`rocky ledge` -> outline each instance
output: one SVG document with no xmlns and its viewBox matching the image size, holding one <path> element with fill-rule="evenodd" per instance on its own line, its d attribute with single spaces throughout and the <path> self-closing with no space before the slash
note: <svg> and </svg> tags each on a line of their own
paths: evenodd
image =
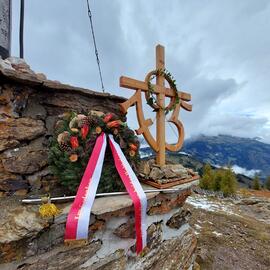
<svg viewBox="0 0 270 270">
<path fill-rule="evenodd" d="M 115 99 L 125 101 L 125 98 L 109 94 L 110 93 L 103 93 L 79 87 L 75 87 L 67 84 L 64 84 L 60 82 L 55 80 L 51 80 L 47 79 L 46 75 L 42 73 L 38 73 L 34 72 L 31 68 L 25 61 L 26 60 L 16 57 L 10 57 L 4 60 L 0 58 L 0 78 L 10 81 L 27 86 L 36 86 L 49 89 L 56 90 L 62 90 L 72 92 L 76 92 L 83 95 L 88 96 L 92 96 L 108 98 L 113 100 Z"/>
<path fill-rule="evenodd" d="M 88 245 L 81 247 L 67 247 L 63 243 L 66 220 L 71 204 L 67 203 L 59 205 L 61 212 L 55 219 L 42 219 L 38 214 L 39 205 L 22 205 L 20 199 L 24 196 L 43 194 L 49 192 L 53 195 L 57 192 L 62 195 L 65 191 L 57 186 L 57 181 L 48 169 L 47 161 L 49 140 L 54 131 L 54 125 L 57 119 L 66 112 L 71 110 L 81 113 L 86 111 L 113 112 L 125 121 L 124 116 L 120 114 L 117 104 L 123 102 L 124 98 L 75 87 L 48 80 L 44 74 L 35 73 L 22 59 L 14 58 L 9 58 L 5 60 L 0 59 L 0 198 L 0 269 L 6 270 L 19 270 L 94 269 L 191 269 L 195 258 L 196 238 L 193 229 L 187 224 L 191 213 L 182 208 L 186 198 L 190 195 L 192 185 L 197 183 L 193 181 L 178 187 L 171 193 L 161 193 L 157 191 L 147 195 L 148 200 L 147 219 L 147 246 L 142 255 L 136 256 L 135 249 L 134 213 L 131 199 L 127 196 L 109 197 L 96 199 L 92 210 Z M 173 174 L 177 174 L 177 168 L 170 167 L 166 174 L 169 179 Z"/>
<path fill-rule="evenodd" d="M 101 93 L 60 83 L 61 82 L 47 80 L 46 75 L 39 73 L 35 73 L 23 59 L 12 57 L 3 60 L 0 57 L 0 197 L 11 195 L 24 195 L 30 192 L 38 193 L 51 192 L 55 189 L 56 180 L 49 170 L 47 162 L 49 139 L 52 135 L 54 131 L 54 125 L 58 117 L 64 113 L 72 110 L 78 113 L 94 111 L 108 112 L 112 112 L 118 115 L 124 121 L 123 116 L 119 114 L 118 103 L 125 101 L 124 98 L 111 95 L 107 93 Z"/>
<path fill-rule="evenodd" d="M 186 184 L 176 187 L 176 191 L 169 193 L 160 193 L 159 191 L 147 194 L 148 201 L 147 216 L 147 247 L 142 255 L 136 257 L 135 250 L 135 239 L 133 206 L 131 199 L 127 196 L 104 197 L 96 199 L 92 211 L 89 232 L 89 245 L 82 247 L 70 247 L 64 246 L 63 242 L 66 218 L 71 204 L 67 203 L 58 205 L 62 213 L 53 220 L 46 220 L 39 217 L 37 205 L 26 206 L 21 204 L 17 197 L 8 197 L 1 200 L 0 205 L 3 210 L 0 214 L 0 269 L 10 270 L 21 269 L 25 270 L 36 269 L 44 270 L 53 269 L 153 269 L 191 269 L 195 258 L 194 254 L 196 247 L 196 238 L 193 230 L 188 223 L 191 213 L 182 207 L 186 199 L 190 194 L 192 185 L 197 182 Z"/>
<path fill-rule="evenodd" d="M 194 194 L 187 199 L 184 209 L 193 213 L 188 223 L 194 228 L 198 239 L 197 255 L 196 260 L 202 269 L 226 269 L 249 270 L 253 269 L 268 270 L 270 269 L 270 191 L 263 191 L 245 190 L 245 192 L 239 192 L 236 197 L 222 198 L 217 194 Z"/>
<path fill-rule="evenodd" d="M 174 182 L 184 183 L 187 182 L 192 181 L 199 178 L 198 173 L 193 171 L 192 169 L 187 168 L 180 164 L 177 164 L 169 163 L 163 166 L 160 166 L 156 164 L 154 159 L 150 159 L 148 160 L 143 160 L 140 162 L 140 166 L 139 170 L 141 179 L 145 180 L 146 182 L 149 180 L 158 184 L 168 184 Z"/>
</svg>

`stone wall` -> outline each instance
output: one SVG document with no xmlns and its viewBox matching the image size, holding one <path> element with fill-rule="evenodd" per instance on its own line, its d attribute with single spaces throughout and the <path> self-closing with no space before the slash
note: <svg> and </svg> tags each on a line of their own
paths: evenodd
<svg viewBox="0 0 270 270">
<path fill-rule="evenodd" d="M 48 140 L 53 133 L 54 125 L 56 119 L 60 115 L 71 110 L 78 112 L 89 111 L 94 110 L 98 111 L 119 113 L 117 104 L 126 100 L 120 97 L 62 84 L 56 81 L 47 80 L 44 74 L 34 73 L 26 63 L 22 59 L 14 58 L 9 58 L 5 60 L 0 60 L 0 197 L 11 194 L 24 195 L 29 192 L 48 191 L 56 182 L 47 167 L 48 144 Z"/>
<path fill-rule="evenodd" d="M 131 199 L 127 196 L 104 197 L 96 199 L 91 213 L 91 220 L 89 230 L 89 244 L 83 247 L 65 246 L 63 240 L 66 220 L 71 204 L 67 203 L 57 205 L 61 212 L 55 219 L 42 219 L 38 213 L 39 205 L 22 205 L 20 199 L 25 195 L 30 196 L 44 193 L 49 191 L 52 195 L 60 188 L 59 194 L 64 194 L 64 189 L 57 186 L 57 182 L 48 169 L 47 162 L 49 137 L 52 137 L 54 124 L 58 116 L 70 110 L 74 110 L 79 113 L 85 111 L 94 111 L 113 112 L 119 115 L 117 103 L 124 102 L 123 98 L 74 87 L 45 79 L 45 75 L 34 73 L 24 61 L 16 58 L 10 58 L 4 61 L 0 59 L 0 209 L 0 269 L 7 270 L 52 270 L 101 269 L 105 270 L 114 269 L 159 269 L 192 269 L 196 245 L 196 236 L 187 222 L 191 213 L 182 209 L 182 205 L 191 192 L 191 187 L 197 182 L 192 182 L 179 186 L 177 190 L 172 193 L 161 193 L 157 191 L 147 195 L 148 200 L 147 219 L 147 247 L 139 257 L 135 255 L 134 213 Z M 143 184 L 143 188 L 154 189 Z"/>
<path fill-rule="evenodd" d="M 40 218 L 38 214 L 38 206 L 21 206 L 12 197 L 2 198 L 0 205 L 7 210 L 0 214 L 0 269 L 7 270 L 13 270 L 17 269 L 26 270 L 82 269 L 86 270 L 95 269 L 117 270 L 132 269 L 155 269 L 159 270 L 166 269 L 192 269 L 196 244 L 196 237 L 188 222 L 191 212 L 182 209 L 182 206 L 189 195 L 192 183 L 182 185 L 178 191 L 171 193 L 154 192 L 146 195 L 148 199 L 147 220 L 147 247 L 142 255 L 136 256 L 135 249 L 134 213 L 131 199 L 127 196 L 106 197 L 95 200 L 91 215 L 89 238 L 89 244 L 83 247 L 67 247 L 63 243 L 65 223 L 70 204 L 59 204 L 62 213 L 53 220 L 45 220 Z"/>
</svg>

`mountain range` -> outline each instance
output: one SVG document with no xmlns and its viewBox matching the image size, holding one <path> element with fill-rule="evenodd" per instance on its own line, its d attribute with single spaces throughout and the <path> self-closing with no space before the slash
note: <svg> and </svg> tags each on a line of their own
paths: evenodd
<svg viewBox="0 0 270 270">
<path fill-rule="evenodd" d="M 263 180 L 270 175 L 270 144 L 263 143 L 256 138 L 244 138 L 227 135 L 209 136 L 202 135 L 185 140 L 183 147 L 179 152 L 167 152 L 167 158 L 170 159 L 177 160 L 185 165 L 195 169 L 201 172 L 203 164 L 208 163 L 215 167 L 222 167 L 231 166 L 235 173 L 246 178 L 248 182 L 255 173 L 258 173 L 261 179 Z M 154 154 L 149 147 L 141 148 L 141 156 L 143 157 L 150 156 Z"/>
</svg>

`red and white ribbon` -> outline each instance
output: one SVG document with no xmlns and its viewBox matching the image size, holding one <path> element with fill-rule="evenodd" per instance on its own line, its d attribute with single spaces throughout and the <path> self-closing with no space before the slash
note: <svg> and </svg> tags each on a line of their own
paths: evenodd
<svg viewBox="0 0 270 270">
<path fill-rule="evenodd" d="M 94 148 L 83 176 L 79 187 L 74 201 L 69 212 L 66 224 L 65 241 L 76 240 L 88 239 L 88 230 L 90 218 L 90 214 L 91 210 L 94 200 L 101 174 L 104 158 L 107 143 L 106 142 L 106 136 L 103 132 L 97 139 Z"/>
<path fill-rule="evenodd" d="M 131 197 L 134 205 L 135 215 L 136 242 L 136 250 L 137 254 L 141 252 L 146 245 L 146 238 L 147 240 L 146 231 L 146 220 L 147 200 L 146 196 L 135 174 L 122 151 L 120 147 L 114 140 L 112 135 L 109 135 L 109 141 L 111 149 L 113 154 L 115 165 L 120 176 L 125 186 L 127 191 Z"/>
<path fill-rule="evenodd" d="M 93 204 L 101 174 L 104 158 L 106 147 L 106 136 L 103 132 L 97 139 L 92 153 L 85 171 L 74 201 L 69 212 L 66 224 L 65 240 L 66 242 L 76 240 L 88 240 L 88 231 L 91 209 Z M 114 140 L 112 135 L 109 135 L 109 141 L 113 156 L 116 168 L 133 202 L 135 211 L 136 246 L 137 253 L 140 253 L 146 245 L 146 221 L 147 199 L 145 194 L 134 172 L 128 162 L 119 145 Z"/>
</svg>

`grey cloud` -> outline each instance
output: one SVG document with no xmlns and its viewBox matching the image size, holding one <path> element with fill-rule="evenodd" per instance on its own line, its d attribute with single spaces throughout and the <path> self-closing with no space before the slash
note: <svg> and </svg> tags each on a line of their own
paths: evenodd
<svg viewBox="0 0 270 270">
<path fill-rule="evenodd" d="M 270 142 L 270 108 L 269 104 L 270 96 L 269 86 L 270 40 L 270 2 L 266 0 L 219 1 L 215 0 L 206 1 L 174 1 L 142 1 L 100 0 L 90 2 L 92 10 L 97 42 L 106 89 L 112 93 L 128 97 L 132 95 L 131 91 L 119 88 L 119 76 L 126 75 L 143 80 L 147 72 L 155 68 L 154 47 L 158 42 L 166 46 L 166 66 L 176 79 L 179 88 L 192 94 L 193 112 L 181 111 L 181 118 L 184 124 L 187 136 L 203 133 L 229 133 L 236 135 L 261 136 Z M 25 57 L 34 70 L 44 72 L 50 78 L 92 89 L 100 89 L 100 85 L 87 13 L 85 1 L 57 0 L 26 0 L 25 39 Z M 14 11 L 13 30 L 13 55 L 18 53 L 17 35 L 18 31 L 18 1 L 13 1 Z M 128 118 L 132 127 L 136 129 L 135 113 L 132 108 Z M 171 141 L 174 137 L 173 132 L 168 128 L 167 135 Z M 148 107 L 145 115 L 154 116 Z M 245 112 L 252 112 L 252 117 L 245 116 Z"/>
</svg>

